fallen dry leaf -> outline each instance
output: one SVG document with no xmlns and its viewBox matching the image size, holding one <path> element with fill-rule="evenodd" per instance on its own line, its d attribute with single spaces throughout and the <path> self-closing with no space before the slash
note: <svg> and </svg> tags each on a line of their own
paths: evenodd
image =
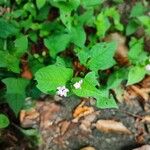
<svg viewBox="0 0 150 150">
<path fill-rule="evenodd" d="M 144 80 L 140 83 L 143 88 L 150 88 L 150 76 L 146 76 Z"/>
<path fill-rule="evenodd" d="M 142 97 L 145 101 L 148 101 L 149 97 L 148 91 L 149 93 L 150 91 L 150 89 L 143 89 L 138 87 L 138 86 L 133 85 L 131 86 L 130 86 L 133 91 L 138 95 Z"/>
<path fill-rule="evenodd" d="M 145 122 L 150 123 L 150 115 L 147 115 L 142 118 L 142 122 Z"/>
<path fill-rule="evenodd" d="M 85 103 L 85 101 L 82 101 L 81 104 L 76 107 L 73 113 L 73 117 L 76 119 L 73 119 L 73 122 L 78 122 L 78 120 L 82 117 L 86 116 L 94 112 L 94 108 L 92 107 L 87 106 L 83 106 Z"/>
<path fill-rule="evenodd" d="M 97 112 L 94 112 L 86 116 L 85 116 L 83 120 L 81 120 L 81 123 L 79 127 L 80 127 L 80 129 L 86 132 L 91 132 L 92 123 L 97 119 L 97 117 L 100 113 L 100 111 L 95 111 Z"/>
<path fill-rule="evenodd" d="M 66 134 L 65 133 L 68 129 L 71 122 L 66 120 L 62 121 L 61 121 L 58 126 L 59 126 L 60 130 L 60 134 L 62 135 Z"/>
<path fill-rule="evenodd" d="M 33 125 L 34 125 L 38 122 L 39 118 L 39 113 L 33 108 L 29 110 L 21 110 L 20 115 L 20 122 L 22 127 L 33 127 Z"/>
<path fill-rule="evenodd" d="M 89 146 L 87 147 L 82 148 L 79 150 L 97 150 L 93 147 Z"/>
<path fill-rule="evenodd" d="M 118 133 L 127 134 L 131 134 L 130 130 L 129 130 L 120 122 L 119 122 L 112 120 L 98 120 L 95 125 L 96 127 L 99 131 L 108 133 L 111 132 Z"/>
</svg>

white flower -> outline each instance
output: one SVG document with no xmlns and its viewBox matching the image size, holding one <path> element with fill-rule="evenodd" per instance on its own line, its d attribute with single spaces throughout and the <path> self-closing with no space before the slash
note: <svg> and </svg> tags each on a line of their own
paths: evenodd
<svg viewBox="0 0 150 150">
<path fill-rule="evenodd" d="M 66 97 L 67 96 L 67 92 L 69 92 L 69 89 L 68 89 L 64 86 L 60 87 L 57 88 L 58 92 L 57 90 L 57 95 Z"/>
<path fill-rule="evenodd" d="M 83 80 L 79 80 L 81 81 L 77 82 L 73 85 L 75 88 L 76 89 L 81 89 L 81 86 L 83 82 Z"/>
<path fill-rule="evenodd" d="M 150 64 L 147 64 L 145 67 L 146 70 L 149 71 L 150 71 Z"/>
</svg>

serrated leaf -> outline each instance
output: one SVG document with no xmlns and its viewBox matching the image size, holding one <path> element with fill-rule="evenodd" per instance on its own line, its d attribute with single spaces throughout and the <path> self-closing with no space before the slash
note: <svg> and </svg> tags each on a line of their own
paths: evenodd
<svg viewBox="0 0 150 150">
<path fill-rule="evenodd" d="M 65 34 L 66 33 L 62 34 L 55 34 L 50 36 L 44 40 L 44 44 L 49 50 L 50 54 L 52 57 L 56 57 L 56 56 L 59 52 L 64 51 L 67 47 L 69 43 L 70 39 L 70 35 L 69 34 Z"/>
<path fill-rule="evenodd" d="M 92 47 L 91 51 L 90 58 L 87 63 L 88 68 L 93 71 L 103 70 L 107 69 L 111 67 L 115 64 L 115 60 L 113 59 L 117 46 L 118 45 L 114 42 L 110 42 L 112 43 L 99 43 Z"/>
<path fill-rule="evenodd" d="M 6 128 L 9 124 L 10 123 L 8 117 L 6 115 L 2 114 L 0 114 L 0 130 L 2 128 Z"/>
<path fill-rule="evenodd" d="M 145 8 L 141 2 L 137 2 L 133 8 L 132 8 L 131 12 L 130 17 L 137 17 L 143 15 L 146 9 Z"/>
<path fill-rule="evenodd" d="M 19 79 L 13 78 L 5 78 L 7 79 L 3 79 L 2 81 L 6 86 L 7 90 L 6 93 L 6 99 L 9 105 L 15 113 L 17 115 L 20 110 L 22 107 L 24 103 L 25 97 L 25 91 L 26 87 L 29 82 L 29 81 L 22 78 L 17 78 Z"/>
<path fill-rule="evenodd" d="M 70 81 L 73 75 L 73 70 L 69 68 L 66 68 L 62 66 L 52 65 L 48 65 L 50 66 L 44 67 L 42 68 L 37 71 L 35 75 L 35 80 L 37 80 L 38 84 L 37 83 L 37 88 L 41 90 L 42 92 L 47 93 L 51 92 L 52 91 L 56 91 L 57 87 L 66 85 L 67 82 Z"/>
<path fill-rule="evenodd" d="M 6 22 L 7 21 L 2 18 L 0 18 L 0 38 L 6 38 L 17 33 L 18 31 L 18 30 L 15 26 L 10 23 Z"/>
<path fill-rule="evenodd" d="M 36 0 L 36 4 L 39 10 L 41 8 L 45 5 L 46 1 L 47 0 Z"/>
<path fill-rule="evenodd" d="M 135 67 L 131 67 L 130 71 L 129 69 L 128 80 L 127 85 L 131 85 L 139 82 L 145 77 L 146 73 L 145 67 L 137 66 L 133 66 Z"/>
<path fill-rule="evenodd" d="M 28 40 L 27 36 L 24 36 L 24 35 L 20 37 L 15 40 L 15 47 L 17 48 L 17 52 L 16 53 L 20 55 L 21 55 L 25 53 L 26 50 L 27 52 L 28 46 Z"/>
</svg>

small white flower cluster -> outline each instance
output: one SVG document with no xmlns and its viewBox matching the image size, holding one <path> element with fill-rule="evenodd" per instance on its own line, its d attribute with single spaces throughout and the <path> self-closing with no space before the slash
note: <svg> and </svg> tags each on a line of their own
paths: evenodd
<svg viewBox="0 0 150 150">
<path fill-rule="evenodd" d="M 69 89 L 64 86 L 61 86 L 57 88 L 57 95 L 61 96 L 62 98 L 62 96 L 66 97 L 68 92 L 69 92 Z M 75 88 L 76 89 L 81 89 L 81 86 L 83 82 L 83 80 L 79 80 L 81 81 L 77 82 L 73 85 Z"/>
<path fill-rule="evenodd" d="M 79 80 L 81 81 L 77 82 L 73 85 L 75 88 L 76 89 L 81 89 L 81 86 L 83 82 L 83 80 Z"/>
<path fill-rule="evenodd" d="M 150 71 L 150 64 L 147 64 L 145 67 L 146 70 L 149 71 Z"/>
<path fill-rule="evenodd" d="M 57 90 L 57 95 L 66 97 L 67 96 L 67 92 L 69 92 L 69 89 L 68 89 L 64 86 L 61 87 L 61 86 L 57 88 L 58 92 Z"/>
</svg>

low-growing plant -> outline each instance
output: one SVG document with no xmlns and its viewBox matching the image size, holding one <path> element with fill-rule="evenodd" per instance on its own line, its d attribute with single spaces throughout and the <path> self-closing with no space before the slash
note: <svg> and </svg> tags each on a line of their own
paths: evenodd
<svg viewBox="0 0 150 150">
<path fill-rule="evenodd" d="M 150 70 L 148 53 L 144 49 L 144 42 L 143 38 L 139 39 L 131 37 L 128 45 L 129 49 L 128 56 L 129 64 L 122 66 L 116 61 L 115 56 L 118 46 L 118 41 L 105 42 L 105 37 L 111 32 L 124 32 L 125 30 L 128 36 L 135 32 L 139 25 L 143 26 L 145 32 L 149 33 L 149 17 L 145 14 L 146 10 L 140 1 L 132 8 L 130 16 L 132 21 L 127 25 L 121 23 L 121 17 L 116 6 L 110 7 L 105 7 L 105 0 L 36 0 L 36 2 L 31 0 L 25 1 L 16 0 L 12 7 L 12 2 L 9 0 L 7 1 L 0 1 L 1 5 L 4 10 L 1 15 L 0 22 L 0 77 L 6 88 L 5 93 L 4 102 L 7 102 L 17 116 L 20 110 L 24 105 L 26 96 L 35 98 L 40 96 L 41 93 L 57 95 L 64 97 L 68 97 L 72 95 L 80 97 L 96 99 L 96 106 L 99 108 L 118 108 L 118 106 L 113 95 L 110 91 L 113 90 L 117 92 L 119 86 L 124 82 L 126 86 L 140 82 Z M 0 126 L 4 127 L 7 125 L 0 122 Z M 113 1 L 116 3 L 122 3 L 122 1 Z M 3 115 L 2 120 L 6 119 Z"/>
</svg>

